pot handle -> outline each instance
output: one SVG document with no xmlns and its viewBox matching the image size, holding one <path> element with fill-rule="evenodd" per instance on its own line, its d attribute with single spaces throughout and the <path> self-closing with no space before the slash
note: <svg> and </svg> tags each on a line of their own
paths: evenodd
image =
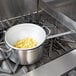
<svg viewBox="0 0 76 76">
<path fill-rule="evenodd" d="M 50 34 L 51 34 L 51 30 L 46 26 L 41 26 L 45 29 L 47 36 L 46 34 L 46 38 L 47 40 Z M 46 32 L 46 30 L 47 30 L 47 31 Z"/>
</svg>

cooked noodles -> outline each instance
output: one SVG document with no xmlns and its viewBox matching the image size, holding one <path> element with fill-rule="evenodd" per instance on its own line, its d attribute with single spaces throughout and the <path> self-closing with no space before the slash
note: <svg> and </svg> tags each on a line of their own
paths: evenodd
<svg viewBox="0 0 76 76">
<path fill-rule="evenodd" d="M 19 40 L 16 42 L 15 41 L 14 47 L 19 48 L 32 48 L 36 46 L 37 45 L 37 41 L 32 38 L 28 37 L 29 38 L 26 38 Z"/>
</svg>

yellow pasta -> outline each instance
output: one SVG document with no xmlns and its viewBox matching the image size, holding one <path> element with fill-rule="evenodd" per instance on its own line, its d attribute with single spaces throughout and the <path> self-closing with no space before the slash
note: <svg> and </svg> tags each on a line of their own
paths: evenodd
<svg viewBox="0 0 76 76">
<path fill-rule="evenodd" d="M 17 41 L 14 45 L 14 47 L 19 48 L 32 48 L 36 46 L 37 45 L 37 41 L 32 38 L 28 37 L 29 38 L 25 38 Z"/>
</svg>

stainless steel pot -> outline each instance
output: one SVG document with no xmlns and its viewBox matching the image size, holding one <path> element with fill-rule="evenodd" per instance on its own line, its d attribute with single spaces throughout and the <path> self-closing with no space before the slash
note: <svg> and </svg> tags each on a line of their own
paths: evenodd
<svg viewBox="0 0 76 76">
<path fill-rule="evenodd" d="M 43 45 L 42 45 L 44 42 L 48 37 L 46 34 L 45 30 L 41 27 L 35 24 L 29 23 L 24 23 L 22 24 L 16 25 L 8 29 L 6 33 L 5 34 L 5 38 L 6 46 L 9 46 L 6 48 L 12 48 L 13 51 L 11 51 L 12 53 L 10 59 L 15 62 L 17 62 L 17 60 L 15 58 L 17 57 L 21 65 L 25 65 L 32 64 L 38 61 L 39 59 L 40 61 L 40 57 L 41 59 L 43 52 L 43 48 L 42 50 Z M 13 46 L 16 41 L 22 39 L 26 37 L 31 37 L 37 41 L 37 46 L 33 48 L 29 49 L 21 48 L 16 48 Z M 48 28 L 50 34 L 50 32 L 51 32 Z"/>
<path fill-rule="evenodd" d="M 13 51 L 11 51 L 12 52 L 12 54 L 11 53 L 10 60 L 12 60 L 13 62 L 17 63 L 18 60 L 19 60 L 19 64 L 21 64 L 21 65 L 29 65 L 32 64 L 40 60 L 41 57 L 42 57 L 42 54 L 43 54 L 43 49 L 42 48 L 43 46 L 39 46 L 39 47 L 30 50 L 13 50 Z M 17 59 L 18 59 L 18 60 Z"/>
</svg>

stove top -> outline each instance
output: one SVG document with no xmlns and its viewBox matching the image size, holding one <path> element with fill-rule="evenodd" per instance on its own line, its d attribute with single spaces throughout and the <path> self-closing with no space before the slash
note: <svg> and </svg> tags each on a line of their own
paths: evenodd
<svg viewBox="0 0 76 76">
<path fill-rule="evenodd" d="M 55 60 L 55 59 L 60 57 L 65 54 L 69 52 L 76 47 L 75 44 L 76 46 L 75 42 L 76 44 L 75 40 L 70 39 L 69 36 L 64 36 L 51 39 L 46 40 L 44 44 L 43 45 L 44 47 L 43 48 L 44 52 L 42 57 L 41 60 L 40 60 L 37 62 L 31 65 L 24 65 L 26 66 L 19 65 L 18 61 L 17 63 L 12 62 L 10 59 L 11 53 L 7 54 L 7 50 L 8 50 L 5 45 L 4 39 L 4 35 L 3 31 L 6 30 L 11 27 L 17 24 L 26 23 L 32 23 L 37 24 L 41 26 L 45 25 L 46 26 L 50 29 L 51 29 L 52 32 L 51 35 L 59 33 L 66 31 L 70 30 L 69 29 L 65 27 L 59 25 L 61 25 L 61 23 L 60 23 L 55 19 L 47 14 L 47 13 L 43 11 L 39 13 L 39 19 L 40 19 L 38 22 L 36 15 L 37 17 L 37 13 L 36 13 L 29 15 L 25 16 L 25 15 L 14 18 L 8 20 L 4 20 L 0 22 L 0 25 L 3 27 L 0 27 L 0 50 L 3 50 L 1 51 L 0 52 L 0 76 L 4 76 L 8 75 L 6 76 L 12 76 L 10 75 L 16 74 L 16 76 L 22 76 L 20 75 L 25 74 L 45 64 L 53 60 Z"/>
</svg>

